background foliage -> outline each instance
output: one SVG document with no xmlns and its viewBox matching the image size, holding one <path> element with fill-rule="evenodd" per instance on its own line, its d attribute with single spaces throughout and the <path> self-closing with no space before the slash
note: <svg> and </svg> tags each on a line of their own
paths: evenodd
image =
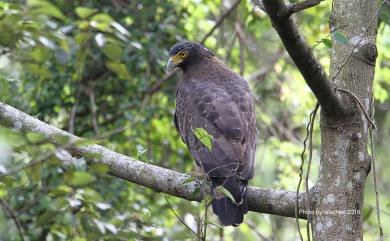
<svg viewBox="0 0 390 241">
<path fill-rule="evenodd" d="M 173 121 L 175 90 L 178 75 L 164 79 L 169 48 L 179 40 L 199 41 L 215 24 L 217 20 L 234 2 L 227 0 L 166 1 L 154 0 L 135 1 L 119 0 L 51 0 L 0 1 L 0 99 L 46 122 L 80 136 L 89 138 L 116 151 L 161 166 L 187 173 L 194 171 L 192 159 L 174 128 Z M 21 240 L 14 221 L 19 224 L 26 240 L 193 240 L 195 236 L 172 214 L 171 207 L 192 229 L 197 230 L 196 221 L 203 212 L 202 205 L 171 197 L 169 206 L 164 195 L 108 175 L 106 167 L 101 165 L 87 167 L 84 159 L 74 159 L 65 150 L 46 142 L 44 138 L 34 133 L 23 133 L 0 127 L 0 237 L 2 241 Z M 298 174 L 305 127 L 310 112 L 314 107 L 314 98 L 290 59 L 285 52 L 266 15 L 247 1 L 242 1 L 237 8 L 204 43 L 233 69 L 243 74 L 249 81 L 255 94 L 259 138 L 255 176 L 251 182 L 252 186 L 295 190 L 298 180 Z M 380 16 L 381 21 L 378 26 L 378 56 L 375 81 L 376 119 L 379 131 L 375 137 L 378 175 L 380 186 L 383 227 L 390 226 L 390 194 L 384 191 L 390 188 L 388 155 L 390 151 L 386 144 L 390 141 L 390 102 L 388 94 L 390 87 L 390 29 L 389 25 L 390 7 L 385 5 Z M 208 236 L 209 240 L 297 240 L 295 220 L 251 212 L 240 227 L 221 230 L 214 216 L 209 214 Z M 332 44 L 341 44 L 349 38 L 340 33 L 330 33 L 328 22 L 330 15 L 330 3 L 323 4 L 296 15 L 295 18 L 319 60 L 328 69 Z M 366 240 L 375 240 L 377 233 L 374 211 L 375 198 L 371 177 L 366 186 L 364 213 L 364 233 Z M 316 150 L 314 157 L 314 169 L 310 185 L 314 184 L 320 156 Z M 317 148 L 319 143 L 318 123 L 315 134 Z M 337 41 L 328 41 L 333 34 Z"/>
</svg>

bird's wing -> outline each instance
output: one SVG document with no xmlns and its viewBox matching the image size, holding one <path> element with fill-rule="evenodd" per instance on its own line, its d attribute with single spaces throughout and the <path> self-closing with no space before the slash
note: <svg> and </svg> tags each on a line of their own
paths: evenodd
<svg viewBox="0 0 390 241">
<path fill-rule="evenodd" d="M 245 113 L 240 108 L 240 103 L 236 103 L 232 96 L 226 89 L 211 82 L 197 81 L 182 86 L 181 90 L 178 94 L 176 118 L 181 135 L 198 164 L 202 166 L 204 170 L 209 176 L 222 177 L 228 177 L 234 174 L 241 176 L 247 176 L 248 168 L 244 168 L 250 161 L 245 154 L 249 146 L 246 139 L 249 126 L 245 117 Z M 208 132 L 213 138 L 210 151 L 195 135 L 193 131 L 197 128 L 202 128 Z"/>
</svg>

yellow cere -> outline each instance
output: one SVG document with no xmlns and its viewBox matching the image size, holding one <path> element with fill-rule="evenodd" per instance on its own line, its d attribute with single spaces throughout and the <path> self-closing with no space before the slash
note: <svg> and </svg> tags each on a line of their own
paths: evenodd
<svg viewBox="0 0 390 241">
<path fill-rule="evenodd" d="M 184 50 L 179 52 L 178 53 L 170 58 L 172 62 L 175 62 L 173 63 L 178 64 L 182 62 L 188 55 L 188 51 Z"/>
</svg>

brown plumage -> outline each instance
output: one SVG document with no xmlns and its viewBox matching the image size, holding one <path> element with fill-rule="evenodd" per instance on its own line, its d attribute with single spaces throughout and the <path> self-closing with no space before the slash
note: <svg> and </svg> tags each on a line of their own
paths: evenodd
<svg viewBox="0 0 390 241">
<path fill-rule="evenodd" d="M 256 146 L 257 134 L 255 123 L 255 117 L 252 94 L 246 81 L 240 76 L 232 71 L 208 50 L 199 44 L 185 42 L 179 43 L 172 47 L 167 67 L 170 71 L 177 66 L 183 70 L 182 80 L 178 83 L 176 95 L 176 102 L 175 125 L 185 143 L 196 162 L 211 179 L 213 196 L 212 204 L 213 212 L 218 215 L 220 222 L 224 225 L 231 225 L 236 226 L 243 222 L 243 217 L 248 211 L 246 196 L 247 181 L 252 178 L 254 167 L 254 158 Z M 203 128 L 213 137 L 211 150 L 200 141 L 192 131 L 197 128 Z M 221 192 L 217 192 L 216 188 L 221 185 L 229 191 L 235 199 L 235 203 Z"/>
</svg>

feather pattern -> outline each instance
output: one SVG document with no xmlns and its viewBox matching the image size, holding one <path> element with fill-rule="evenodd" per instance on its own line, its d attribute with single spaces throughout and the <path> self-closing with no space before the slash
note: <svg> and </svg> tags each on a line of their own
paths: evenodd
<svg viewBox="0 0 390 241">
<path fill-rule="evenodd" d="M 248 210 L 246 198 L 246 188 L 249 179 L 253 177 L 254 163 L 254 156 L 256 147 L 257 133 L 255 122 L 255 115 L 253 107 L 253 96 L 246 81 L 223 64 L 218 58 L 211 54 L 206 54 L 210 51 L 199 48 L 191 51 L 202 52 L 195 55 L 197 59 L 187 62 L 183 72 L 183 76 L 177 87 L 176 99 L 175 125 L 196 162 L 211 179 L 213 195 L 212 207 L 222 224 L 236 226 L 243 222 L 244 215 Z M 210 151 L 192 132 L 197 128 L 203 128 L 213 137 Z M 234 201 L 222 194 L 216 192 L 218 186 L 222 186 L 232 194 Z"/>
</svg>

